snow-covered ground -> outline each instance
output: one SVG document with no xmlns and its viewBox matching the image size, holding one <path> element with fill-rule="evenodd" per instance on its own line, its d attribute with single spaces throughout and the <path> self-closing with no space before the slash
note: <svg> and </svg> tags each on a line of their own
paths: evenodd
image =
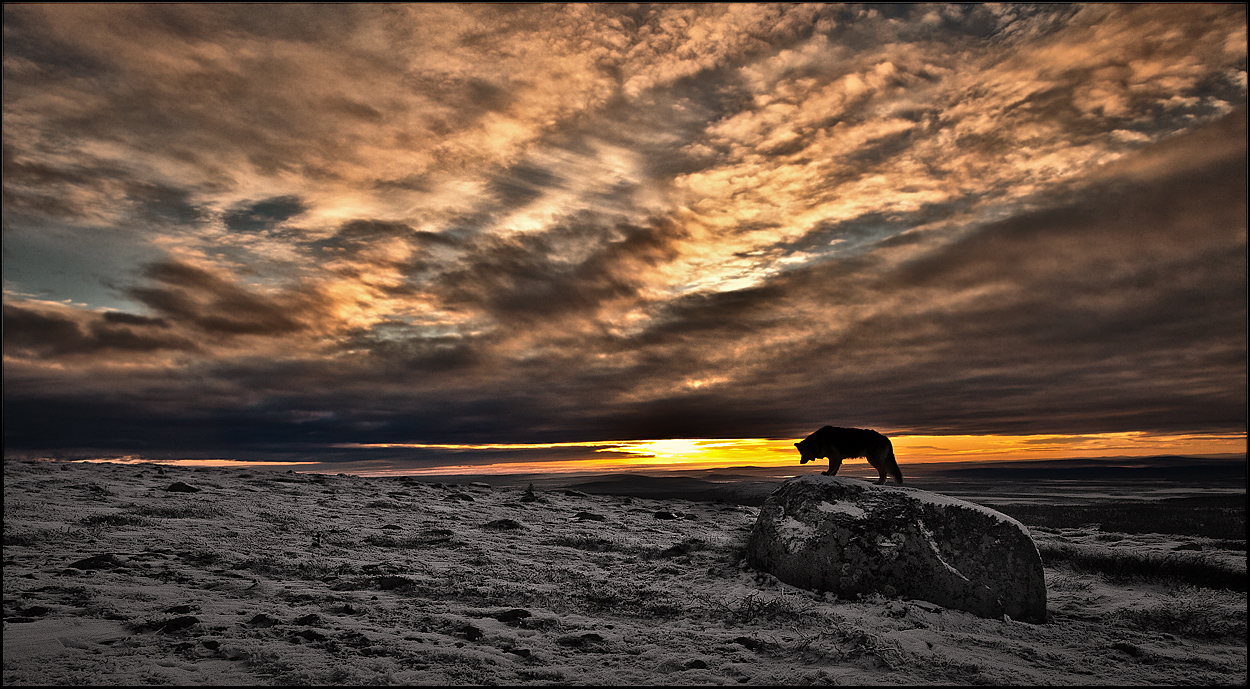
<svg viewBox="0 0 1250 689">
<path fill-rule="evenodd" d="M 1243 684 L 1247 682 L 1246 593 L 1161 583 L 1121 582 L 1047 566 L 1050 622 L 1038 625 L 987 619 L 925 603 L 881 598 L 847 601 L 790 587 L 746 567 L 741 556 L 758 508 L 741 505 L 594 495 L 560 489 L 493 488 L 483 483 L 435 484 L 412 479 L 296 474 L 262 470 L 6 461 L 4 467 L 4 684 L 805 684 Z M 1034 532 L 1039 542 L 1070 541 L 1085 547 L 1211 550 L 1205 539 L 1161 534 L 1131 536 L 1055 529 Z M 1210 556 L 1245 560 L 1243 550 L 1212 552 Z M 180 483 L 199 491 L 169 490 Z"/>
</svg>

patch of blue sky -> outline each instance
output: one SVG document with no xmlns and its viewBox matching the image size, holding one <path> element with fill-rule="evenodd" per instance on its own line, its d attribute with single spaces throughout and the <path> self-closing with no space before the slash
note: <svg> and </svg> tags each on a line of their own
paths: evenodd
<svg viewBox="0 0 1250 689">
<path fill-rule="evenodd" d="M 6 293 L 25 295 L 44 300 L 81 304 L 88 308 L 132 312 L 142 312 L 144 308 L 125 294 L 126 283 L 138 272 L 138 266 L 160 259 L 164 252 L 140 236 L 110 228 L 53 222 L 30 223 L 19 229 L 6 228 L 2 239 L 5 289 Z"/>
</svg>

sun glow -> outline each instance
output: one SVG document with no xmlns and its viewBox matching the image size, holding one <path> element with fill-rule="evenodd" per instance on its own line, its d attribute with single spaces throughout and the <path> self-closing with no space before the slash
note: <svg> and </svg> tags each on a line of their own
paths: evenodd
<svg viewBox="0 0 1250 689">
<path fill-rule="evenodd" d="M 302 461 L 260 462 L 230 459 L 146 459 L 134 456 L 80 460 L 85 462 L 146 463 L 187 466 L 239 467 L 282 466 L 305 472 L 337 472 L 345 469 L 359 475 L 555 474 L 698 470 L 740 467 L 797 467 L 799 456 L 794 446 L 798 438 L 693 439 L 626 440 L 541 443 L 483 443 L 479 444 L 413 443 L 335 444 L 334 448 L 364 450 L 431 450 L 448 452 L 447 461 L 416 461 L 393 456 L 348 462 L 320 461 L 313 455 Z M 1076 458 L 1238 454 L 1247 452 L 1246 434 L 1156 434 L 1137 432 L 1077 435 L 908 435 L 887 433 L 901 465 L 942 462 L 1037 460 Z M 535 451 L 561 450 L 565 459 L 535 459 Z M 517 452 L 517 459 L 500 458 L 500 453 Z M 474 454 L 490 452 L 490 457 L 474 461 Z M 866 462 L 861 457 L 845 461 L 849 465 Z"/>
<path fill-rule="evenodd" d="M 797 465 L 798 455 L 794 445 L 798 438 L 776 439 L 748 438 L 744 439 L 677 439 L 511 444 L 355 444 L 335 446 L 347 448 L 406 448 L 443 450 L 470 455 L 475 451 L 523 451 L 584 448 L 588 452 L 584 458 L 540 461 L 524 460 L 475 464 L 469 463 L 405 470 L 397 466 L 391 473 L 422 474 L 476 473 L 480 474 L 613 472 L 644 469 L 650 471 L 713 469 L 738 466 L 781 467 Z M 1173 454 L 1191 455 L 1245 453 L 1247 437 L 1243 434 L 1208 435 L 1200 434 L 1169 435 L 1138 432 L 1078 435 L 889 435 L 901 464 L 939 462 L 1035 460 L 1087 457 L 1125 457 Z M 846 464 L 863 463 L 866 459 L 848 459 Z"/>
<path fill-rule="evenodd" d="M 629 458 L 625 460 L 631 465 L 660 466 L 669 465 L 685 469 L 722 467 L 749 464 L 761 466 L 784 464 L 797 457 L 792 440 L 748 439 L 669 439 L 644 441 L 623 441 L 607 451 L 624 453 Z"/>
</svg>

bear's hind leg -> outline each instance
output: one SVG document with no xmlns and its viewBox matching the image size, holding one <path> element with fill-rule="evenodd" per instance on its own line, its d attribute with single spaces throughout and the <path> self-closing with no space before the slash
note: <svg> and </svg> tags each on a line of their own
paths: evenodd
<svg viewBox="0 0 1250 689">
<path fill-rule="evenodd" d="M 871 466 L 877 470 L 879 474 L 879 478 L 875 483 L 878 485 L 882 485 L 886 483 L 887 477 L 887 472 L 886 468 L 887 464 L 883 457 L 870 455 L 866 456 Z"/>
</svg>

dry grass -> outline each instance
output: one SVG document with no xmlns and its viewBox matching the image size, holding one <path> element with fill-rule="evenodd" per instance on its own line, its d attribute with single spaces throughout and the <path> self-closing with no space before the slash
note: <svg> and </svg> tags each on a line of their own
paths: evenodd
<svg viewBox="0 0 1250 689">
<path fill-rule="evenodd" d="M 1244 562 L 1239 566 L 1222 561 L 1205 554 L 1186 551 L 1163 553 L 1146 552 L 1135 550 L 1104 548 L 1082 544 L 1045 541 L 1038 544 L 1044 563 L 1049 566 L 1060 562 L 1075 571 L 1101 574 L 1114 582 L 1148 581 L 1186 584 L 1215 589 L 1226 589 L 1243 592 L 1247 590 L 1246 572 Z"/>
</svg>

